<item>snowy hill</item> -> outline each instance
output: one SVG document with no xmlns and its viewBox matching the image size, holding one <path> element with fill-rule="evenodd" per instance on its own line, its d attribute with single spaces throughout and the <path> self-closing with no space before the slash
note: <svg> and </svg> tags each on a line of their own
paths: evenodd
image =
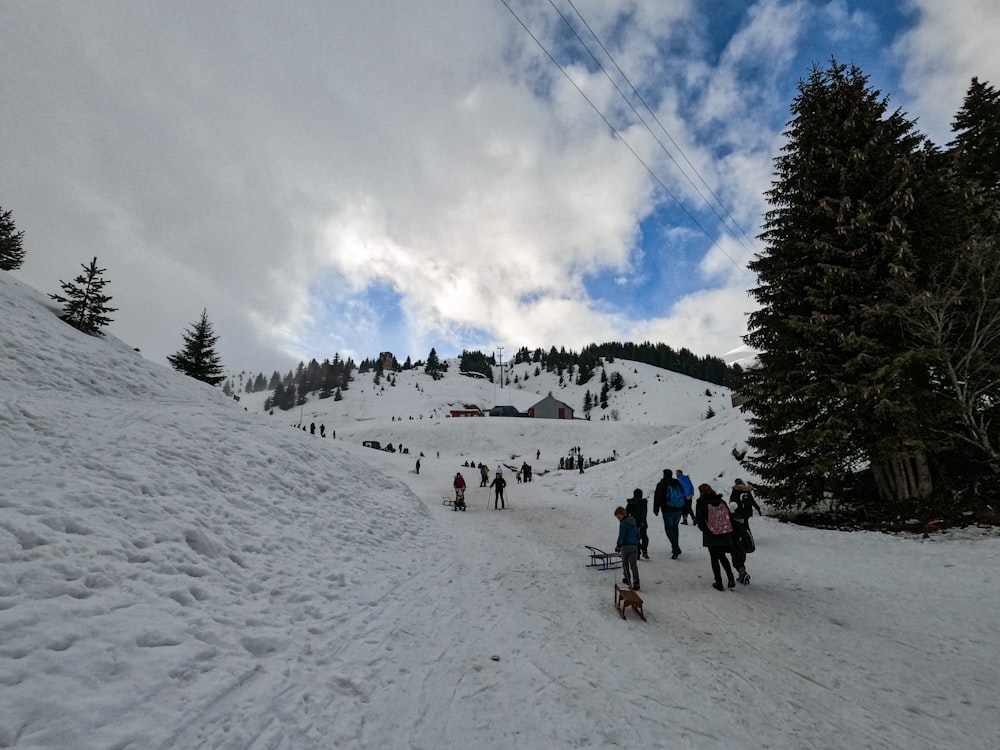
<svg viewBox="0 0 1000 750">
<path fill-rule="evenodd" d="M 87 337 L 62 324 L 44 296 L 0 271 L 2 409 L 0 427 L 0 747 L 33 748 L 658 748 L 994 748 L 1000 631 L 996 578 L 1000 540 L 986 533 L 955 532 L 926 540 L 800 528 L 755 518 L 759 549 L 748 562 L 754 582 L 735 591 L 715 592 L 698 532 L 681 527 L 682 558 L 672 561 L 658 518 L 651 518 L 651 559 L 640 566 L 647 621 L 621 620 L 611 605 L 614 572 L 585 568 L 584 543 L 612 549 L 618 528 L 610 512 L 639 486 L 649 495 L 664 467 L 679 467 L 725 491 L 740 470 L 730 451 L 746 439 L 746 423 L 721 389 L 638 364 L 618 362 L 627 386 L 612 399 L 620 422 L 443 417 L 453 401 L 492 402 L 493 385 L 452 374 L 439 382 L 414 371 L 383 390 L 361 376 L 343 401 L 310 402 L 301 412 L 304 423 L 323 421 L 338 439 L 316 437 L 293 426 L 301 414 L 264 411 L 145 360 L 121 341 Z M 496 511 L 464 461 L 500 462 L 524 456 L 545 476 L 510 488 L 508 510 Z M 548 392 L 578 408 L 586 387 L 559 388 L 534 377 L 508 400 L 523 409 Z M 581 473 L 556 470 L 557 459 L 576 444 L 592 457 L 620 456 Z M 468 513 L 455 513 L 441 503 L 458 469 L 470 480 Z M 362 439 L 402 442 L 412 453 L 403 456 L 361 447 Z M 426 455 L 419 475 L 409 473 L 420 450 Z M 717 417 L 703 419 L 710 398 Z"/>
</svg>

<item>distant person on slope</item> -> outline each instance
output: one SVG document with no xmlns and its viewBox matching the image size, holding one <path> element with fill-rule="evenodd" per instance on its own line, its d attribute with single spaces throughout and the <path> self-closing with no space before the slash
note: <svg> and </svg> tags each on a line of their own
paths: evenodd
<svg viewBox="0 0 1000 750">
<path fill-rule="evenodd" d="M 481 482 L 480 487 L 487 487 L 489 480 L 489 469 L 484 463 L 480 463 L 479 466 L 481 477 Z"/>
<path fill-rule="evenodd" d="M 495 488 L 495 509 L 498 509 L 498 503 L 501 509 L 505 509 L 504 490 L 506 482 L 501 472 L 498 471 L 489 487 Z"/>
<path fill-rule="evenodd" d="M 466 482 L 461 472 L 457 472 L 453 481 L 453 487 L 455 491 L 455 500 L 453 506 L 453 510 L 457 511 L 466 509 L 466 505 L 464 497 L 466 488 Z"/>
</svg>

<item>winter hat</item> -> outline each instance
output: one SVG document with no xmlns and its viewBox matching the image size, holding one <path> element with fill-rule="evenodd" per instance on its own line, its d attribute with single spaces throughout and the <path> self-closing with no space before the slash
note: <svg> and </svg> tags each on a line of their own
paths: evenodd
<svg viewBox="0 0 1000 750">
<path fill-rule="evenodd" d="M 642 490 L 638 488 L 634 490 L 633 497 L 636 498 L 641 498 L 642 496 Z"/>
</svg>

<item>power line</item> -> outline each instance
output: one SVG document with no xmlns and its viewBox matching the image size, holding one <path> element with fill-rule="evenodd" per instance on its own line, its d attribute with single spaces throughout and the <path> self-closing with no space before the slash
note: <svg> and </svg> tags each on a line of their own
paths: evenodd
<svg viewBox="0 0 1000 750">
<path fill-rule="evenodd" d="M 723 202 L 697 169 L 687 157 L 682 148 L 674 139 L 616 61 L 613 56 L 571 0 L 565 0 L 573 10 L 642 105 L 682 158 L 726 215 L 734 228 L 750 243 L 747 249 L 754 250 L 753 240 L 736 220 Z M 719 214 L 673 157 L 668 150 L 656 136 L 611 78 L 600 62 L 574 30 L 574 33 L 597 64 L 619 92 L 622 97 L 671 160 L 678 168 L 698 194 L 713 211 L 723 224 L 729 228 L 729 222 Z M 572 26 L 551 0 L 549 0 L 568 26 Z"/>
<path fill-rule="evenodd" d="M 692 222 L 712 243 L 711 247 L 718 247 L 719 251 L 729 259 L 731 263 L 745 275 L 749 275 L 746 269 L 734 260 L 719 244 L 698 220 L 684 205 L 674 193 L 632 147 L 619 131 L 596 105 L 576 83 L 561 64 L 522 20 L 506 0 L 500 0 L 518 23 L 604 122 L 612 133 L 630 152 L 643 167 L 658 186 L 667 194 Z M 658 143 L 660 142 L 640 117 L 640 120 Z M 607 73 L 598 61 L 597 63 L 607 77 Z M 569 25 L 578 39 L 580 37 Z M 625 96 L 616 85 L 620 95 Z"/>
</svg>

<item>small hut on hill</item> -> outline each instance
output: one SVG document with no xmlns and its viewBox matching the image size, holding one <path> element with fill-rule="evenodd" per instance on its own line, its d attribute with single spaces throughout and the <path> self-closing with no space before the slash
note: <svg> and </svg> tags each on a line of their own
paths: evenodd
<svg viewBox="0 0 1000 750">
<path fill-rule="evenodd" d="M 528 413 L 529 417 L 535 418 L 556 419 L 574 419 L 574 411 L 571 406 L 554 398 L 550 391 L 548 396 L 529 408 Z"/>
</svg>

